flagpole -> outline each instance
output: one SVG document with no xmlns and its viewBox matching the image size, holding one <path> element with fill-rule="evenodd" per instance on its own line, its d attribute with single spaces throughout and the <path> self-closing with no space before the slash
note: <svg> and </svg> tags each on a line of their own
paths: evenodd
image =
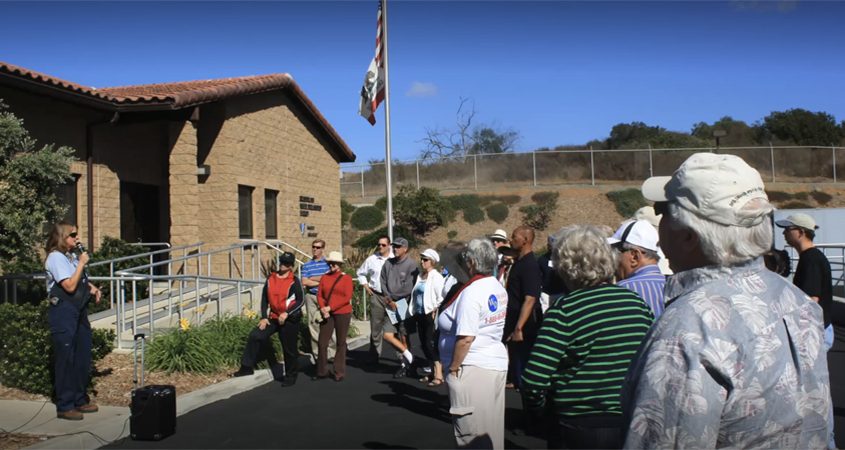
<svg viewBox="0 0 845 450">
<path fill-rule="evenodd" d="M 391 147 L 390 116 L 390 100 L 389 77 L 388 50 L 388 27 L 387 0 L 380 0 L 382 5 L 383 25 L 383 48 L 385 95 L 385 158 L 387 209 L 387 229 L 390 242 L 393 242 L 393 216 L 392 193 L 392 170 Z"/>
</svg>

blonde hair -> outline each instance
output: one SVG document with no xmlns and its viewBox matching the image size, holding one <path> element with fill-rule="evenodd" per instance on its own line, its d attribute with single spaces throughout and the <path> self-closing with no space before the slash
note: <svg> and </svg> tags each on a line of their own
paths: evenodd
<svg viewBox="0 0 845 450">
<path fill-rule="evenodd" d="M 598 285 L 612 280 L 617 266 L 617 256 L 607 242 L 606 238 L 598 227 L 590 225 L 572 225 L 560 229 L 554 236 L 555 243 L 552 251 L 553 265 L 569 289 L 573 290 Z"/>
<path fill-rule="evenodd" d="M 45 247 L 46 254 L 48 255 L 53 251 L 58 251 L 62 253 L 65 253 L 71 249 L 66 244 L 66 240 L 76 227 L 75 225 L 65 222 L 60 222 L 55 224 L 51 227 Z"/>
</svg>

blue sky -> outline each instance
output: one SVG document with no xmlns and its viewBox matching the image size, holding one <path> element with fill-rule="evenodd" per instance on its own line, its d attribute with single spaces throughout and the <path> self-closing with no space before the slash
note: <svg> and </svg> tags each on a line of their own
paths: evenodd
<svg viewBox="0 0 845 450">
<path fill-rule="evenodd" d="M 845 119 L 845 103 L 842 95 L 845 1 L 660 2 L 483 1 L 449 2 L 391 0 L 388 6 L 393 159 L 412 159 L 419 154 L 426 128 L 453 126 L 460 97 L 475 101 L 476 121 L 519 132 L 518 150 L 586 143 L 590 139 L 606 137 L 614 123 L 637 121 L 686 132 L 698 121 L 712 122 L 725 115 L 752 123 L 774 111 L 798 107 L 833 114 L 839 122 Z M 0 43 L 0 60 L 89 86 L 100 87 L 286 72 L 291 74 L 358 156 L 358 162 L 384 158 L 383 107 L 379 108 L 375 128 L 357 115 L 358 93 L 374 51 L 376 0 L 359 1 L 153 2 L 16 2 L 0 1 L 4 35 Z"/>
</svg>

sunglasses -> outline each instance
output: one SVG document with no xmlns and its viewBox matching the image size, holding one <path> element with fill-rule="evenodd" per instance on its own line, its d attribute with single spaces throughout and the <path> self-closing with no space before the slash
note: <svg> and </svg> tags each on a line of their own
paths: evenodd
<svg viewBox="0 0 845 450">
<path fill-rule="evenodd" d="M 423 262 L 430 261 L 430 259 L 428 258 L 424 258 L 424 257 L 420 259 Z"/>
<path fill-rule="evenodd" d="M 389 244 L 385 244 L 379 243 L 378 246 L 381 247 L 387 247 L 391 245 Z"/>
<path fill-rule="evenodd" d="M 68 237 L 73 238 L 77 238 L 78 234 L 77 232 L 73 232 L 69 234 Z"/>
<path fill-rule="evenodd" d="M 321 249 L 324 247 L 320 246 L 312 246 L 312 249 Z"/>
</svg>

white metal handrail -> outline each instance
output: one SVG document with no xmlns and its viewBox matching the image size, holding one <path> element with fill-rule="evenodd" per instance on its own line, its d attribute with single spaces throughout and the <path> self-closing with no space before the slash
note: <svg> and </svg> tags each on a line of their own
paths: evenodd
<svg viewBox="0 0 845 450">
<path fill-rule="evenodd" d="M 172 319 L 174 314 L 174 299 L 179 299 L 175 313 L 180 320 L 184 312 L 185 302 L 185 286 L 194 283 L 194 307 L 197 312 L 201 306 L 201 285 L 206 287 L 210 299 L 213 290 L 211 286 L 216 285 L 217 294 L 215 316 L 222 317 L 221 304 L 223 293 L 222 286 L 230 286 L 235 288 L 236 300 L 236 311 L 242 311 L 242 294 L 247 293 L 250 297 L 250 304 L 253 304 L 252 289 L 264 283 L 260 281 L 244 280 L 236 280 L 196 275 L 152 275 L 118 272 L 116 277 L 91 277 L 91 281 L 115 281 L 118 286 L 119 300 L 114 308 L 115 320 L 115 329 L 117 336 L 117 347 L 122 348 L 120 336 L 127 331 L 126 323 L 131 321 L 132 335 L 138 331 L 139 303 L 142 299 L 138 297 L 138 282 L 151 284 L 155 281 L 179 282 L 178 295 L 167 295 L 167 310 L 166 319 Z M 147 309 L 146 313 L 149 327 L 149 335 L 152 339 L 155 335 L 155 321 L 163 318 L 156 319 L 155 314 L 156 309 L 155 302 L 151 289 L 149 289 Z M 131 283 L 131 290 L 127 289 L 126 283 Z M 127 291 L 132 292 L 127 300 Z M 131 309 L 127 310 L 127 305 L 131 303 Z"/>
</svg>

